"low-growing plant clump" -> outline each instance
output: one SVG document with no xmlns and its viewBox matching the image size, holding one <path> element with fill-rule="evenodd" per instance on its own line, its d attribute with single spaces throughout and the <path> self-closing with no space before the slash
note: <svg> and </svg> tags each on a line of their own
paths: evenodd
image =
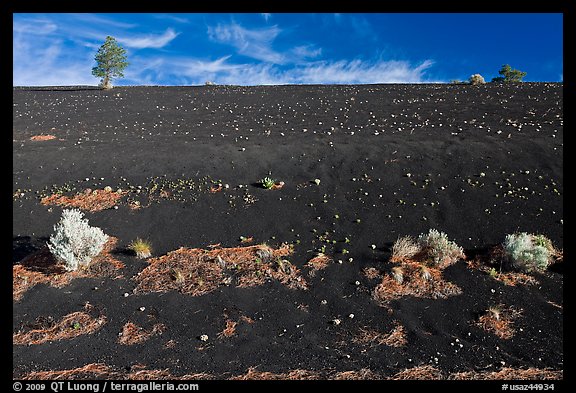
<svg viewBox="0 0 576 393">
<path fill-rule="evenodd" d="M 283 245 L 276 249 L 262 243 L 261 245 L 231 248 L 216 248 L 211 250 L 183 248 L 170 252 L 166 255 L 147 260 L 151 264 L 140 273 L 136 278 L 138 285 L 135 292 L 163 292 L 173 290 L 194 296 L 199 296 L 212 291 L 223 285 L 232 285 L 235 281 L 236 287 L 249 287 L 263 284 L 269 280 L 277 280 L 290 288 L 307 289 L 307 284 L 296 267 L 290 262 L 284 258 L 292 253 L 291 246 Z"/>
<path fill-rule="evenodd" d="M 99 329 L 108 321 L 104 315 L 92 316 L 93 307 L 88 304 L 84 307 L 84 311 L 74 312 L 65 316 L 61 320 L 56 321 L 52 318 L 45 318 L 39 317 L 30 328 L 26 328 L 13 335 L 13 344 L 18 345 L 39 345 L 51 341 L 55 341 L 73 338 L 82 335 L 93 333 Z"/>
<path fill-rule="evenodd" d="M 141 238 L 137 238 L 130 243 L 129 248 L 131 250 L 136 254 L 137 258 L 145 259 L 150 257 L 152 252 L 152 247 L 150 242 Z"/>
<path fill-rule="evenodd" d="M 44 205 L 56 205 L 66 207 L 76 208 L 84 211 L 95 212 L 113 208 L 118 205 L 122 197 L 128 193 L 125 191 L 119 190 L 113 191 L 111 187 L 106 187 L 103 189 L 97 189 L 93 190 L 89 188 L 72 196 L 67 196 L 60 193 L 56 193 L 42 198 L 40 202 Z"/>
<path fill-rule="evenodd" d="M 153 326 L 151 330 L 147 330 L 131 322 L 127 322 L 123 327 L 121 333 L 120 331 L 118 342 L 123 345 L 133 345 L 141 343 L 146 341 L 153 336 L 162 334 L 166 330 L 166 326 L 160 323 Z"/>
<path fill-rule="evenodd" d="M 374 289 L 373 296 L 377 301 L 383 304 L 395 299 L 405 296 L 413 296 L 438 299 L 460 294 L 462 290 L 454 284 L 445 281 L 442 277 L 442 270 L 465 256 L 462 248 L 448 239 L 447 235 L 434 229 L 430 229 L 428 233 L 419 235 L 416 240 L 409 236 L 400 237 L 394 244 L 392 250 L 391 262 L 397 264 L 390 269 L 390 274 L 385 274 L 380 284 Z"/>
<path fill-rule="evenodd" d="M 513 337 L 515 333 L 515 329 L 513 327 L 514 319 L 518 318 L 521 314 L 521 312 L 511 307 L 506 307 L 502 305 L 495 305 L 490 307 L 481 315 L 475 323 L 475 325 L 497 336 L 502 339 L 509 339 Z"/>
</svg>

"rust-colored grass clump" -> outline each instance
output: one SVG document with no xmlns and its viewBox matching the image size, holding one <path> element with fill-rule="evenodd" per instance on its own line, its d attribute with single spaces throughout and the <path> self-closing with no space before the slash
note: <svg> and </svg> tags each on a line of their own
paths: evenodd
<svg viewBox="0 0 576 393">
<path fill-rule="evenodd" d="M 56 139 L 56 136 L 49 134 L 45 134 L 47 135 L 35 135 L 29 138 L 32 141 L 44 141 Z"/>
<path fill-rule="evenodd" d="M 102 327 L 107 321 L 106 317 L 102 315 L 95 317 L 90 314 L 91 307 L 85 307 L 85 311 L 80 311 L 68 314 L 58 321 L 55 321 L 51 318 L 37 318 L 34 324 L 29 328 L 13 334 L 13 345 L 36 345 L 51 341 L 55 341 L 69 339 L 82 335 L 93 333 Z"/>
<path fill-rule="evenodd" d="M 103 363 L 92 363 L 76 369 L 48 371 L 37 371 L 21 375 L 14 375 L 14 379 L 29 380 L 61 380 L 72 379 L 79 380 L 88 379 L 145 380 L 203 380 L 218 379 L 241 380 L 559 380 L 563 379 L 563 371 L 531 368 L 525 369 L 503 368 L 497 371 L 470 371 L 446 374 L 431 365 L 422 365 L 403 370 L 390 376 L 379 374 L 369 369 L 365 369 L 336 372 L 323 372 L 299 369 L 278 373 L 258 370 L 254 367 L 249 368 L 246 373 L 230 377 L 220 376 L 203 373 L 198 373 L 175 376 L 168 369 L 158 370 L 150 370 L 141 364 L 134 365 L 128 370 L 119 371 Z"/>
<path fill-rule="evenodd" d="M 84 366 L 72 369 L 64 370 L 37 371 L 21 375 L 15 375 L 15 379 L 30 380 L 95 380 L 99 379 L 116 380 L 205 380 L 214 379 L 214 375 L 203 373 L 188 374 L 180 376 L 173 376 L 168 369 L 160 370 L 150 370 L 142 365 L 135 365 L 131 367 L 129 371 L 124 370 L 119 371 L 103 363 L 92 363 Z"/>
<path fill-rule="evenodd" d="M 518 318 L 521 314 L 521 311 L 516 310 L 511 307 L 506 307 L 502 305 L 492 306 L 481 315 L 476 322 L 475 325 L 480 327 L 486 331 L 494 334 L 502 339 L 509 339 L 513 337 L 515 333 L 514 325 L 514 319 Z"/>
<path fill-rule="evenodd" d="M 454 380 L 559 380 L 563 379 L 563 370 L 549 370 L 533 368 L 524 369 L 506 368 L 502 368 L 501 370 L 489 372 L 480 372 L 472 371 L 455 373 L 450 375 L 449 379 Z"/>
<path fill-rule="evenodd" d="M 13 266 L 13 300 L 16 301 L 20 300 L 26 291 L 36 285 L 41 284 L 47 284 L 59 288 L 65 286 L 72 280 L 76 278 L 87 277 L 114 277 L 118 275 L 118 270 L 124 268 L 123 264 L 112 256 L 111 251 L 115 248 L 118 238 L 110 237 L 100 254 L 95 257 L 87 266 L 75 271 L 66 271 L 65 267 L 51 254 L 47 246 L 46 246 L 24 258 L 21 262 Z"/>
<path fill-rule="evenodd" d="M 311 259 L 307 262 L 306 267 L 310 267 L 309 275 L 314 277 L 316 273 L 320 270 L 321 270 L 325 269 L 332 260 L 330 257 L 323 253 L 319 253 L 315 257 Z"/>
<path fill-rule="evenodd" d="M 445 378 L 442 372 L 438 369 L 432 366 L 428 365 L 418 366 L 406 369 L 395 374 L 387 379 L 394 380 L 441 380 Z"/>
<path fill-rule="evenodd" d="M 225 329 L 218 334 L 218 338 L 222 339 L 223 338 L 228 338 L 234 336 L 236 333 L 236 327 L 238 323 L 238 322 L 230 320 L 226 320 L 226 325 Z"/>
<path fill-rule="evenodd" d="M 124 191 L 117 192 L 110 189 L 95 190 L 87 189 L 82 192 L 78 193 L 71 197 L 60 194 L 52 194 L 41 199 L 41 203 L 44 205 L 57 205 L 65 207 L 73 207 L 84 211 L 95 212 L 112 208 L 120 203 L 120 199 L 128 192 Z"/>
<path fill-rule="evenodd" d="M 407 343 L 406 333 L 404 327 L 397 321 L 396 321 L 392 330 L 387 333 L 379 332 L 370 328 L 360 328 L 358 336 L 353 338 L 353 341 L 362 344 L 367 344 L 375 346 L 384 345 L 394 347 L 401 347 L 406 345 Z"/>
<path fill-rule="evenodd" d="M 453 283 L 448 282 L 443 279 L 441 268 L 429 267 L 416 261 L 406 260 L 399 266 L 393 269 L 392 274 L 386 274 L 379 285 L 374 289 L 373 296 L 378 302 L 384 304 L 390 301 L 398 299 L 404 296 L 412 296 L 424 298 L 442 299 L 461 293 L 461 289 Z"/>
<path fill-rule="evenodd" d="M 292 289 L 307 289 L 306 281 L 302 278 L 298 269 L 283 257 L 291 254 L 292 250 L 287 244 L 275 249 L 266 245 L 251 246 L 230 248 L 216 248 L 209 250 L 194 248 L 181 248 L 161 257 L 149 259 L 149 265 L 136 277 L 137 283 L 136 292 L 164 292 L 173 290 L 194 296 L 199 296 L 210 292 L 222 285 L 231 285 L 234 281 L 237 287 L 250 287 L 260 285 L 271 279 L 277 280 Z"/>
<path fill-rule="evenodd" d="M 166 326 L 163 324 L 155 324 L 150 331 L 148 331 L 137 325 L 131 322 L 129 322 L 124 325 L 118 341 L 121 345 L 132 345 L 141 343 L 146 341 L 153 336 L 162 334 L 166 330 Z"/>
<path fill-rule="evenodd" d="M 259 371 L 255 368 L 251 366 L 245 374 L 236 376 L 229 378 L 232 380 L 316 380 L 323 379 L 320 373 L 312 371 L 299 369 L 293 370 L 283 373 L 275 373 L 264 371 Z"/>
</svg>

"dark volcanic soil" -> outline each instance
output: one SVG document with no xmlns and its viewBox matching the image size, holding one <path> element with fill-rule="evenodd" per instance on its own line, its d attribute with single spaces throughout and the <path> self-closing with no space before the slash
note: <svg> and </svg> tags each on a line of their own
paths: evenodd
<svg viewBox="0 0 576 393">
<path fill-rule="evenodd" d="M 71 369 L 98 362 L 123 370 L 140 363 L 150 369 L 167 369 L 174 375 L 209 373 L 221 379 L 246 373 L 250 367 L 281 374 L 296 369 L 329 372 L 368 369 L 384 377 L 418 365 L 431 365 L 446 373 L 465 371 L 497 371 L 503 367 L 563 370 L 563 284 L 562 265 L 536 276 L 538 286 L 507 286 L 461 261 L 444 270 L 444 278 L 462 288 L 462 295 L 437 300 L 406 297 L 381 308 L 371 296 L 380 279 L 369 279 L 361 272 L 369 266 L 389 273 L 390 245 L 401 235 L 415 236 L 436 227 L 463 247 L 469 260 L 504 240 L 505 235 L 519 231 L 547 235 L 558 248 L 563 248 L 563 84 L 526 83 L 510 86 L 489 84 L 484 86 L 447 85 L 120 87 L 107 91 L 88 89 L 13 89 L 13 265 L 40 248 L 50 235 L 63 207 L 41 205 L 40 199 L 59 190 L 70 196 L 85 189 L 120 188 L 131 192 L 117 208 L 86 214 L 91 224 L 120 239 L 116 257 L 126 265 L 120 278 L 80 278 L 59 289 L 40 283 L 13 305 L 14 334 L 41 317 L 63 318 L 90 303 L 108 319 L 96 333 L 37 345 L 13 345 L 13 373 L 17 379 L 33 371 Z M 241 235 L 275 247 L 285 242 L 294 244 L 294 254 L 288 258 L 307 279 L 309 290 L 290 289 L 275 281 L 251 288 L 224 286 L 197 298 L 176 292 L 136 294 L 133 278 L 148 265 L 124 250 L 135 237 L 150 239 L 157 257 L 181 247 L 239 246 Z M 473 325 L 477 316 L 498 303 L 523 311 L 513 324 L 517 334 L 506 341 Z M 400 347 L 364 344 L 356 340 L 362 328 L 389 333 L 397 322 L 405 328 L 407 344 Z M 158 323 L 166 328 L 138 345 L 119 345 L 118 335 L 129 321 L 149 331 Z M 323 245 L 334 261 L 311 278 L 305 265 Z M 281 190 L 265 190 L 257 183 L 266 176 L 286 183 Z M 229 320 L 237 322 L 235 335 L 218 337 Z M 211 184 L 223 184 L 221 192 L 209 193 Z M 37 135 L 54 135 L 54 139 L 30 140 Z M 128 201 L 140 201 L 140 209 L 130 209 Z M 198 338 L 205 333 L 210 338 L 205 343 Z"/>
</svg>

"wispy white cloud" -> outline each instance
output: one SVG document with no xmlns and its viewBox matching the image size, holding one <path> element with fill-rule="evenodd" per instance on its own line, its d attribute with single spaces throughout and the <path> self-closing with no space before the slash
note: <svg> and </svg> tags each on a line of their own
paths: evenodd
<svg viewBox="0 0 576 393">
<path fill-rule="evenodd" d="M 357 59 L 350 61 L 345 60 L 335 61 L 315 61 L 289 67 L 283 67 L 269 63 L 239 64 L 229 62 L 232 56 L 226 56 L 213 60 L 189 58 L 168 59 L 162 62 L 155 62 L 156 66 L 150 66 L 155 61 L 146 60 L 147 67 L 140 67 L 137 63 L 132 70 L 132 74 L 125 74 L 134 83 L 143 81 L 142 75 L 149 77 L 151 73 L 155 73 L 157 77 L 164 76 L 177 79 L 183 84 L 202 84 L 208 80 L 221 84 L 250 85 L 307 84 L 351 84 L 374 83 L 410 83 L 437 82 L 426 77 L 426 71 L 435 64 L 430 60 L 426 60 L 416 65 L 403 61 L 362 61 Z"/>
<path fill-rule="evenodd" d="M 316 48 L 315 49 L 313 45 L 300 45 L 302 46 L 297 46 L 292 49 L 291 51 L 293 56 L 300 59 L 315 58 L 321 55 L 322 53 L 322 49 L 320 48 Z"/>
<path fill-rule="evenodd" d="M 211 40 L 230 45 L 236 48 L 238 54 L 266 62 L 277 64 L 283 64 L 286 60 L 284 55 L 272 49 L 272 43 L 281 32 L 277 26 L 273 26 L 261 29 L 248 29 L 234 22 L 227 24 L 219 24 L 215 27 L 211 26 L 208 27 L 208 35 Z"/>
<path fill-rule="evenodd" d="M 14 34 L 21 34 L 44 35 L 49 34 L 55 32 L 58 28 L 57 24 L 49 20 L 43 19 L 38 19 L 34 18 L 29 20 L 20 20 L 14 21 L 13 26 L 13 30 Z"/>
<path fill-rule="evenodd" d="M 128 47 L 140 49 L 145 48 L 161 48 L 167 45 L 179 35 L 179 33 L 176 33 L 173 29 L 169 28 L 162 34 L 158 35 L 151 34 L 143 35 L 135 35 L 128 37 L 120 37 L 122 36 L 117 37 L 117 41 L 127 46 Z"/>
<path fill-rule="evenodd" d="M 272 14 L 270 13 L 262 13 L 259 15 L 261 15 L 267 23 L 270 18 L 271 18 Z"/>
<path fill-rule="evenodd" d="M 121 29 L 128 29 L 137 27 L 138 25 L 133 23 L 129 23 L 115 19 L 111 17 L 106 17 L 90 13 L 73 13 L 64 15 L 68 20 L 79 22 L 85 25 L 89 25 L 113 27 Z"/>
<path fill-rule="evenodd" d="M 93 58 L 89 57 L 73 58 L 69 58 L 63 54 L 63 46 L 61 41 L 43 42 L 43 45 L 30 45 L 26 42 L 20 40 L 15 43 L 13 53 L 13 86 L 41 86 L 64 85 L 95 85 L 99 81 L 91 75 L 91 68 L 93 65 Z"/>
</svg>

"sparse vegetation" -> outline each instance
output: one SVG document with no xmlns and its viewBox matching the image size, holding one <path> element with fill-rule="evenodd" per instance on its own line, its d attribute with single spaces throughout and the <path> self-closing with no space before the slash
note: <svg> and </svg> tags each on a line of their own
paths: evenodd
<svg viewBox="0 0 576 393">
<path fill-rule="evenodd" d="M 65 209 L 62 214 L 60 221 L 54 227 L 55 233 L 51 236 L 47 245 L 51 253 L 59 260 L 65 263 L 66 270 L 70 271 L 74 271 L 81 267 L 87 266 L 93 258 L 101 252 L 109 237 L 99 228 L 90 226 L 87 219 L 83 219 L 83 213 L 78 210 L 72 209 Z"/>
<path fill-rule="evenodd" d="M 129 248 L 131 250 L 136 254 L 137 258 L 143 259 L 151 257 L 152 252 L 152 247 L 150 242 L 141 238 L 137 238 L 130 243 Z"/>
</svg>

